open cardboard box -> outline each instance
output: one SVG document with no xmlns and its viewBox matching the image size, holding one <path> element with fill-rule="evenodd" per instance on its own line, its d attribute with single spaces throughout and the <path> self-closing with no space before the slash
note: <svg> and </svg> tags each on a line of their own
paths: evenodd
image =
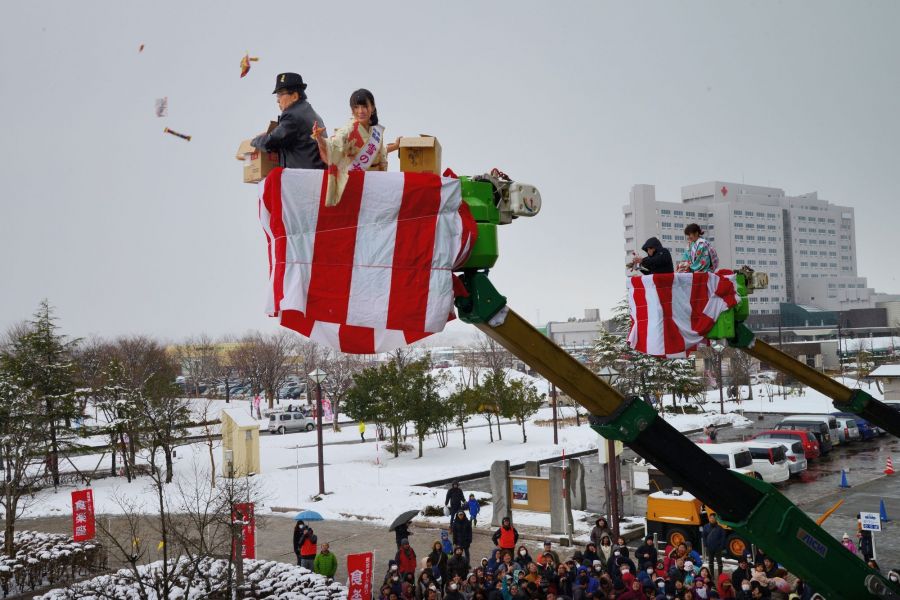
<svg viewBox="0 0 900 600">
<path fill-rule="evenodd" d="M 278 166 L 278 152 L 263 152 L 251 146 L 251 139 L 242 141 L 236 154 L 236 158 L 244 162 L 244 168 L 243 181 L 246 183 L 257 183 L 263 180 L 271 170 Z M 270 132 L 277 126 L 277 122 L 271 121 L 266 132 Z"/>
<path fill-rule="evenodd" d="M 399 142 L 400 170 L 404 172 L 412 172 L 441 174 L 441 146 L 436 137 L 422 134 L 417 137 L 401 137 Z"/>
</svg>

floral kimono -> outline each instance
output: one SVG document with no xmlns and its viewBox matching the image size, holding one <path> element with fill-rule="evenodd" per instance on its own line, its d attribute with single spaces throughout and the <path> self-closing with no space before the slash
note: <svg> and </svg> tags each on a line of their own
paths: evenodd
<svg viewBox="0 0 900 600">
<path fill-rule="evenodd" d="M 355 120 L 350 120 L 346 126 L 336 130 L 332 136 L 326 140 L 326 146 L 328 162 L 328 181 L 325 206 L 334 206 L 339 203 L 348 179 L 349 172 L 370 170 L 387 171 L 387 158 L 383 140 L 383 127 L 379 125 L 371 126 L 367 128 Z"/>
<path fill-rule="evenodd" d="M 682 259 L 686 264 L 688 272 L 710 272 L 715 271 L 718 267 L 718 259 L 716 254 L 710 245 L 704 238 L 701 237 L 691 243 L 687 251 L 683 255 Z"/>
</svg>

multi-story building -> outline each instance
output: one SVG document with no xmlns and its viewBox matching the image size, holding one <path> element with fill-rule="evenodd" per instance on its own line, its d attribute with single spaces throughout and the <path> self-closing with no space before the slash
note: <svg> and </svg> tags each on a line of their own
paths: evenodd
<svg viewBox="0 0 900 600">
<path fill-rule="evenodd" d="M 751 297 L 754 314 L 777 314 L 781 302 L 813 304 L 829 310 L 842 310 L 874 307 L 873 290 L 866 286 L 866 280 L 857 276 L 854 212 L 852 207 L 835 205 L 820 199 L 815 192 L 798 196 L 787 196 L 783 189 L 717 181 L 682 187 L 680 202 L 656 201 L 654 185 L 636 185 L 632 187 L 629 202 L 623 209 L 624 215 L 626 261 L 651 236 L 659 237 L 677 262 L 687 247 L 683 231 L 687 223 L 696 223 L 706 231 L 706 237 L 716 248 L 721 266 L 738 268 L 744 265 L 769 273 L 770 286 Z"/>
</svg>

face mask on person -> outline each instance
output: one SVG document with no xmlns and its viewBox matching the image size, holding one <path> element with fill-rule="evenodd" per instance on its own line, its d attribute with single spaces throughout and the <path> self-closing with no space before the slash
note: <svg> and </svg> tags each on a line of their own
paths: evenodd
<svg viewBox="0 0 900 600">
<path fill-rule="evenodd" d="M 399 577 L 395 575 L 395 576 L 392 577 L 392 581 L 399 581 Z"/>
<path fill-rule="evenodd" d="M 743 584 L 742 586 L 742 590 L 745 592 L 749 592 L 751 587 L 749 584 Z"/>
<path fill-rule="evenodd" d="M 651 567 L 646 569 L 646 573 L 649 575 L 652 575 L 654 571 L 655 570 Z"/>
<path fill-rule="evenodd" d="M 522 550 L 519 552 L 520 556 L 525 556 L 527 555 L 527 551 L 526 550 Z"/>
<path fill-rule="evenodd" d="M 617 549 L 615 552 L 614 550 L 614 555 L 616 556 L 620 556 L 620 553 Z"/>
<path fill-rule="evenodd" d="M 657 587 L 661 589 L 665 588 L 665 583 L 664 581 L 660 581 L 657 583 Z"/>
<path fill-rule="evenodd" d="M 593 567 L 595 571 L 599 572 L 602 570 L 602 566 L 601 565 L 597 565 Z"/>
</svg>

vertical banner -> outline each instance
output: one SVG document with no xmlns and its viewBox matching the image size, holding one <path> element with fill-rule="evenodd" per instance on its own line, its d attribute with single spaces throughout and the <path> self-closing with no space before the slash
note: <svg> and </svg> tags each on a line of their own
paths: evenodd
<svg viewBox="0 0 900 600">
<path fill-rule="evenodd" d="M 251 559 L 255 559 L 255 524 L 254 505 L 251 501 L 247 503 L 235 503 L 233 507 L 232 520 L 235 525 L 241 524 L 242 529 L 242 539 L 241 558 Z M 237 555 L 234 551 L 232 555 Z"/>
<path fill-rule="evenodd" d="M 352 554 L 347 556 L 348 586 L 348 600 L 371 600 L 373 577 L 373 552 L 368 553 Z"/>
<path fill-rule="evenodd" d="M 95 538 L 95 522 L 93 498 L 91 489 L 71 491 L 72 507 L 73 529 L 73 539 L 77 542 L 89 540 Z"/>
</svg>

